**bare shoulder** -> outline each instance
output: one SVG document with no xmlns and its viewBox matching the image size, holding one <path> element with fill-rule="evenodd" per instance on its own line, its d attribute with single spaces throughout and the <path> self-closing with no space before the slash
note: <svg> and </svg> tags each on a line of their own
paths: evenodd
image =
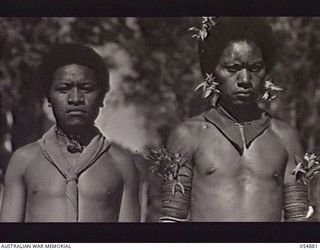
<svg viewBox="0 0 320 250">
<path fill-rule="evenodd" d="M 282 121 L 278 119 L 272 118 L 271 121 L 271 127 L 272 131 L 276 134 L 285 148 L 290 152 L 296 155 L 300 155 L 302 154 L 302 150 L 300 138 L 298 131 L 294 128 L 290 126 Z"/>
<path fill-rule="evenodd" d="M 38 143 L 37 142 L 33 142 L 17 149 L 13 154 L 10 160 L 8 168 L 8 171 L 13 171 L 16 173 L 21 173 L 21 174 L 25 173 L 26 169 L 39 153 L 41 153 L 41 149 Z"/>
<path fill-rule="evenodd" d="M 109 152 L 114 159 L 118 162 L 129 162 L 133 160 L 133 158 L 132 153 L 128 150 L 116 144 L 112 144 L 110 147 Z"/>
<path fill-rule="evenodd" d="M 37 142 L 33 142 L 33 143 L 28 144 L 19 148 L 15 151 L 13 155 L 17 155 L 15 156 L 20 157 L 27 161 L 32 160 L 37 153 L 41 152 L 41 149 L 38 143 Z"/>
<path fill-rule="evenodd" d="M 178 137 L 179 137 L 192 140 L 200 134 L 204 127 L 207 123 L 203 118 L 201 115 L 198 115 L 188 119 L 180 123 L 175 127 L 174 128 L 171 133 L 171 136 Z"/>
<path fill-rule="evenodd" d="M 272 118 L 271 121 L 271 127 L 272 131 L 276 133 L 280 138 L 280 139 L 284 140 L 288 141 L 287 140 L 291 141 L 292 140 L 299 140 L 299 136 L 298 131 L 294 128 L 290 126 L 284 122 L 278 119 Z"/>
<path fill-rule="evenodd" d="M 127 174 L 135 175 L 136 169 L 134 162 L 133 154 L 128 150 L 123 148 L 120 146 L 116 144 L 112 144 L 109 150 L 109 152 L 113 159 L 116 164 L 116 166 L 124 176 L 129 175 Z"/>
<path fill-rule="evenodd" d="M 177 125 L 171 132 L 168 139 L 167 146 L 168 151 L 177 152 L 181 154 L 191 155 L 197 151 L 199 145 L 199 141 L 200 135 L 204 130 L 206 122 L 202 116 L 198 115 L 187 120 Z"/>
</svg>

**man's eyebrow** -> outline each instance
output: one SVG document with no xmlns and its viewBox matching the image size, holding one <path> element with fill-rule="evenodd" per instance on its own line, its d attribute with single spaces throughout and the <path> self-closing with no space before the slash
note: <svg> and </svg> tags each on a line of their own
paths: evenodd
<svg viewBox="0 0 320 250">
<path fill-rule="evenodd" d="M 237 61 L 227 61 L 222 63 L 224 64 L 222 65 L 228 65 L 226 66 L 231 65 L 241 65 L 241 62 Z"/>
<path fill-rule="evenodd" d="M 261 66 L 265 65 L 264 61 L 259 60 L 257 61 L 252 62 L 248 63 L 245 63 L 236 61 L 230 62 L 231 61 L 227 62 L 225 62 L 224 61 L 223 66 L 245 66 L 243 67 L 252 66 L 261 65 Z"/>
<path fill-rule="evenodd" d="M 264 61 L 264 60 L 259 59 L 255 61 L 254 60 L 251 64 L 250 62 L 250 65 L 255 64 L 265 64 Z"/>
<path fill-rule="evenodd" d="M 63 80 L 59 80 L 58 82 L 57 80 L 57 85 L 69 85 L 73 83 L 71 81 Z"/>
<path fill-rule="evenodd" d="M 94 81 L 90 80 L 83 80 L 79 83 L 82 85 L 96 85 L 98 84 Z"/>
</svg>

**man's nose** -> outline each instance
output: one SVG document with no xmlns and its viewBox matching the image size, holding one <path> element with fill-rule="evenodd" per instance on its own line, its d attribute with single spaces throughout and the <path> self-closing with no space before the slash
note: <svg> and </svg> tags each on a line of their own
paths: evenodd
<svg viewBox="0 0 320 250">
<path fill-rule="evenodd" d="M 245 68 L 243 68 L 238 74 L 238 86 L 244 88 L 250 88 L 252 87 L 251 78 L 250 72 Z"/>
<path fill-rule="evenodd" d="M 73 88 L 68 97 L 68 104 L 79 105 L 84 104 L 84 97 L 82 91 L 77 89 L 78 88 Z"/>
</svg>

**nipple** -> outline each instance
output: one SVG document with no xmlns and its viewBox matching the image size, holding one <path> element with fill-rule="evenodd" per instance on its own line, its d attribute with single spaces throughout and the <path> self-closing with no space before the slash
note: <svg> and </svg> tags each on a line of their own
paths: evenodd
<svg viewBox="0 0 320 250">
<path fill-rule="evenodd" d="M 206 176 L 207 175 L 212 175 L 216 170 L 216 168 L 212 167 L 210 168 L 205 171 Z"/>
</svg>

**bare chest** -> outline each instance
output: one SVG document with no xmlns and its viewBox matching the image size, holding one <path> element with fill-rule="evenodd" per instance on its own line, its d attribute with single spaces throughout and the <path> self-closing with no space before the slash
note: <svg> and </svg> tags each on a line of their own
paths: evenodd
<svg viewBox="0 0 320 250">
<path fill-rule="evenodd" d="M 214 178 L 245 178 L 250 177 L 258 179 L 264 179 L 273 178 L 279 181 L 283 179 L 287 158 L 286 152 L 278 138 L 269 128 L 265 131 L 252 142 L 249 148 L 245 149 L 241 156 L 228 139 L 224 136 L 216 129 L 211 127 L 201 136 L 199 146 L 194 158 L 195 169 L 194 173 L 199 178 L 211 179 Z"/>
<path fill-rule="evenodd" d="M 117 167 L 113 161 L 106 155 L 103 156 L 86 170 L 80 174 L 77 182 L 78 184 L 79 198 L 96 199 L 109 197 L 110 199 L 118 194 L 122 189 L 122 179 Z M 25 182 L 26 182 L 28 198 L 35 199 L 51 199 L 64 197 L 66 189 L 66 179 L 58 169 L 43 157 L 40 157 L 36 160 L 28 167 L 25 177 Z"/>
</svg>

